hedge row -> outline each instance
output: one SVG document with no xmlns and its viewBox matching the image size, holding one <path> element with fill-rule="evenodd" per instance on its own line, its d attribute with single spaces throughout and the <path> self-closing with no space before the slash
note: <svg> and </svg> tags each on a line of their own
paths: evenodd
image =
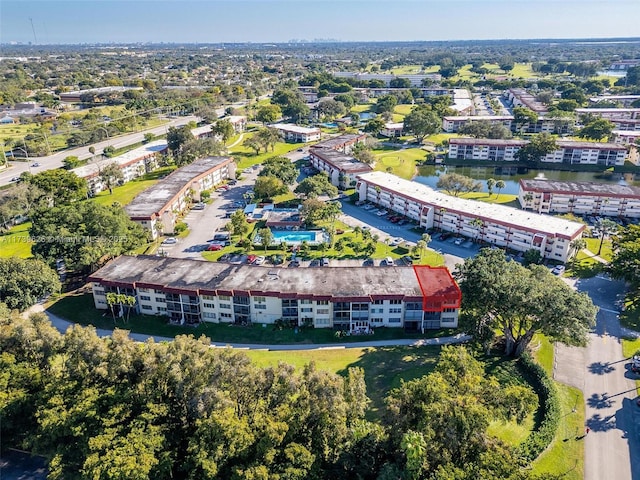
<svg viewBox="0 0 640 480">
<path fill-rule="evenodd" d="M 534 460 L 544 451 L 554 438 L 560 421 L 560 404 L 557 390 L 553 381 L 542 367 L 534 361 L 530 355 L 526 354 L 520 358 L 520 366 L 525 374 L 529 376 L 532 386 L 540 398 L 540 403 L 542 410 L 542 419 L 540 423 L 539 428 L 532 432 L 529 436 L 519 447 L 518 455 L 524 462 L 529 463 Z"/>
</svg>

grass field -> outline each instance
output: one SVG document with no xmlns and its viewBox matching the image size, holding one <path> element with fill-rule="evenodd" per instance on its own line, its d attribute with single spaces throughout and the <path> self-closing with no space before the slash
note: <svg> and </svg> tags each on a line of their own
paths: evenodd
<svg viewBox="0 0 640 480">
<path fill-rule="evenodd" d="M 229 149 L 230 155 L 238 159 L 238 170 L 241 171 L 246 168 L 260 163 L 269 158 L 282 155 L 296 149 L 303 147 L 306 144 L 292 143 L 286 143 L 278 142 L 274 147 L 274 151 L 264 152 L 256 155 L 254 150 L 244 146 L 241 143 Z M 243 140 L 243 141 L 249 138 L 252 134 L 245 134 Z"/>
<path fill-rule="evenodd" d="M 28 258 L 32 256 L 31 247 L 33 243 L 29 241 L 29 230 L 31 226 L 31 222 L 27 222 L 13 227 L 7 233 L 0 235 L 0 257 L 3 258 L 15 257 L 24 258 Z"/>
<path fill-rule="evenodd" d="M 101 192 L 93 198 L 94 202 L 104 205 L 110 205 L 117 201 L 123 206 L 129 203 L 140 193 L 156 183 L 164 176 L 170 173 L 174 169 L 171 167 L 164 167 L 145 175 L 139 179 L 133 180 L 113 189 L 113 194 L 110 194 L 108 190 Z"/>
<path fill-rule="evenodd" d="M 411 105 L 403 104 L 401 105 L 397 105 L 394 109 L 394 113 L 397 114 L 401 115 L 403 117 L 409 114 L 414 107 L 414 105 Z"/>
<path fill-rule="evenodd" d="M 376 157 L 376 162 L 374 169 L 380 171 L 387 171 L 390 167 L 392 173 L 403 178 L 410 180 L 416 175 L 417 169 L 416 164 L 425 160 L 427 153 L 426 151 L 418 148 L 411 148 L 398 150 L 390 148 L 386 149 L 376 149 L 371 151 Z"/>
<path fill-rule="evenodd" d="M 519 203 L 517 199 L 517 195 L 509 194 L 499 194 L 493 193 L 490 197 L 488 192 L 470 192 L 465 194 L 460 195 L 461 198 L 470 199 L 481 201 L 487 203 L 491 203 L 500 204 L 516 208 L 519 208 Z"/>
<path fill-rule="evenodd" d="M 435 145 L 442 144 L 442 142 L 447 141 L 451 138 L 456 138 L 460 136 L 460 135 L 453 133 L 441 133 L 437 134 L 434 134 L 429 136 L 425 138 L 424 142 L 427 143 L 432 143 Z"/>
<path fill-rule="evenodd" d="M 610 239 L 605 239 L 602 245 L 602 249 L 599 255 L 600 257 L 609 262 L 612 260 L 613 253 L 612 248 L 612 243 Z M 590 251 L 595 255 L 596 255 L 599 249 L 601 239 L 597 238 L 586 238 L 587 248 Z"/>
<path fill-rule="evenodd" d="M 634 339 L 630 338 L 626 338 L 622 340 L 623 351 L 623 355 L 627 358 L 631 358 L 636 353 L 640 352 L 640 338 L 636 338 Z M 637 394 L 640 395 L 640 379 L 636 379 Z"/>
</svg>

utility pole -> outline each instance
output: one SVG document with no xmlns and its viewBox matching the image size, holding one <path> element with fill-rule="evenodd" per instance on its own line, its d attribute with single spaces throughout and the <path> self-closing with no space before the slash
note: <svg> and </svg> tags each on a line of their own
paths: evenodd
<svg viewBox="0 0 640 480">
<path fill-rule="evenodd" d="M 29 18 L 31 25 L 34 38 L 34 44 L 38 44 L 36 33 L 34 25 L 33 20 L 30 16 Z"/>
</svg>

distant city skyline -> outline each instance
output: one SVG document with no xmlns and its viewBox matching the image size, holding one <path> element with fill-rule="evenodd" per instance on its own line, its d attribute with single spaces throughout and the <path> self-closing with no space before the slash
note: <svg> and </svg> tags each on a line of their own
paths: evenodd
<svg viewBox="0 0 640 480">
<path fill-rule="evenodd" d="M 606 38 L 639 36 L 640 0 L 438 0 L 346 0 L 342 1 L 298 0 L 155 0 L 67 0 L 2 0 L 0 7 L 0 43 L 70 44 L 93 43 L 128 43 L 151 42 L 155 43 L 286 42 L 292 39 L 335 39 L 341 41 L 414 41 L 559 38 Z"/>
</svg>

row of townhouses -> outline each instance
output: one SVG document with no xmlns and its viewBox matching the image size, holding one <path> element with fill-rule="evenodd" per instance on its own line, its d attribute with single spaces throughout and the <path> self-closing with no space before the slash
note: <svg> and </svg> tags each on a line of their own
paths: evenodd
<svg viewBox="0 0 640 480">
<path fill-rule="evenodd" d="M 540 213 L 570 213 L 578 215 L 587 215 L 634 218 L 640 218 L 640 188 L 632 186 L 605 183 L 556 181 L 533 179 L 534 180 L 521 179 L 518 198 L 522 208 Z"/>
<path fill-rule="evenodd" d="M 612 143 L 582 142 L 557 140 L 558 149 L 548 154 L 540 160 L 545 163 L 582 164 L 609 166 L 623 165 L 628 156 L 627 148 L 623 145 Z M 448 157 L 451 159 L 466 160 L 503 161 L 508 162 L 517 161 L 516 155 L 520 149 L 529 142 L 525 140 L 515 139 L 451 138 L 449 142 Z"/>
<path fill-rule="evenodd" d="M 107 188 L 100 174 L 109 165 L 114 164 L 120 169 L 123 174 L 123 178 L 119 183 L 125 183 L 139 177 L 156 169 L 158 165 L 158 156 L 167 152 L 167 143 L 164 139 L 151 142 L 143 146 L 116 157 L 90 162 L 86 165 L 70 170 L 80 178 L 84 178 L 87 182 L 90 195 L 95 195 Z"/>
<path fill-rule="evenodd" d="M 496 204 L 489 204 L 447 195 L 422 184 L 402 179 L 394 175 L 383 172 L 373 172 L 359 175 L 356 189 L 360 200 L 370 202 L 418 221 L 423 229 L 437 229 L 450 232 L 476 240 L 522 252 L 532 249 L 538 250 L 543 258 L 564 262 L 568 260 L 572 250 L 570 245 L 573 240 L 580 238 L 585 228 L 582 224 L 551 216 L 531 212 Z"/>
<path fill-rule="evenodd" d="M 174 232 L 175 225 L 180 214 L 187 209 L 192 201 L 201 200 L 200 193 L 206 190 L 210 190 L 227 179 L 235 178 L 236 165 L 232 157 L 209 157 L 200 159 L 178 169 L 151 187 L 136 196 L 125 208 L 130 219 L 138 223 L 151 232 L 152 238 L 156 238 L 160 235 Z"/>
<path fill-rule="evenodd" d="M 460 289 L 446 267 L 332 267 L 313 269 L 286 269 L 148 256 L 120 256 L 90 276 L 95 307 L 104 310 L 108 309 L 106 295 L 112 291 L 136 297 L 136 310 L 143 314 L 167 316 L 176 323 L 191 324 L 202 322 L 246 324 L 252 323 L 269 324 L 281 320 L 291 325 L 312 325 L 317 328 L 333 328 L 356 332 L 366 332 L 375 327 L 398 327 L 410 331 L 457 326 L 461 297 Z"/>
</svg>

